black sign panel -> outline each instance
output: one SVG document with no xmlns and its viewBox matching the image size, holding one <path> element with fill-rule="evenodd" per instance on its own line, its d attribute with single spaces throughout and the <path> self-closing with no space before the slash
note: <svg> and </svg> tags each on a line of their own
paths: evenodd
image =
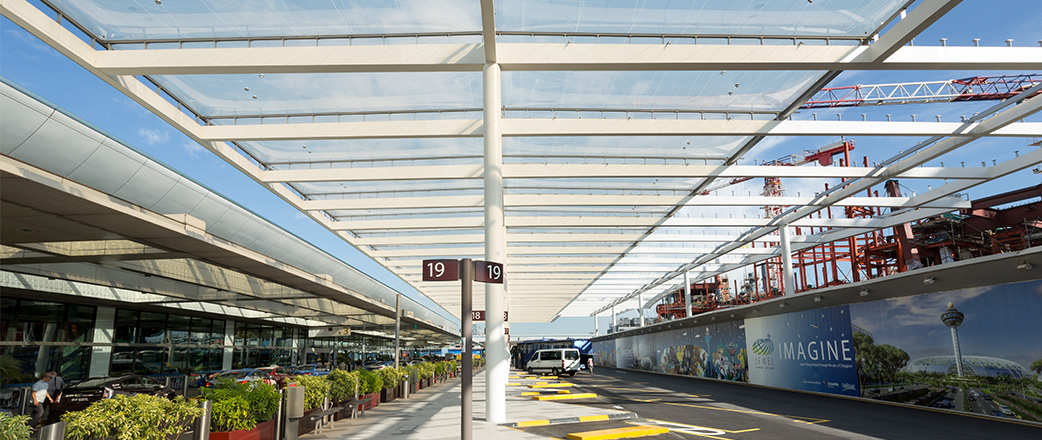
<svg viewBox="0 0 1042 440">
<path fill-rule="evenodd" d="M 472 316 L 472 321 L 478 322 L 479 321 L 485 321 L 486 316 L 486 312 L 483 310 L 476 310 L 471 312 Z M 504 311 L 504 322 L 508 321 L 508 311 Z"/>
<path fill-rule="evenodd" d="M 459 280 L 459 260 L 423 260 L 422 267 L 422 281 L 454 281 Z"/>
<path fill-rule="evenodd" d="M 504 277 L 504 271 L 502 263 L 479 261 L 474 261 L 475 276 L 473 280 L 481 282 L 502 284 Z"/>
</svg>

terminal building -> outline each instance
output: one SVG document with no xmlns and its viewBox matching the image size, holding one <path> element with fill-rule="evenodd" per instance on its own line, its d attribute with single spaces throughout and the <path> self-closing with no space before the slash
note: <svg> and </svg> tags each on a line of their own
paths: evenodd
<svg viewBox="0 0 1042 440">
<path fill-rule="evenodd" d="M 981 24 L 988 6 L 955 0 L 699 2 L 554 2 L 515 0 L 289 3 L 276 2 L 3 0 L 0 114 L 0 357 L 21 369 L 13 384 L 57 369 L 68 381 L 130 372 L 157 375 L 272 365 L 323 364 L 333 368 L 459 350 L 474 312 L 484 320 L 485 421 L 505 423 L 512 322 L 571 327 L 550 333 L 591 342 L 584 358 L 599 366 L 871 399 L 912 380 L 1020 380 L 1037 391 L 1042 305 L 1042 51 L 1036 25 Z M 501 262 L 500 283 L 475 284 L 470 310 L 458 284 L 435 280 L 428 260 Z"/>
</svg>

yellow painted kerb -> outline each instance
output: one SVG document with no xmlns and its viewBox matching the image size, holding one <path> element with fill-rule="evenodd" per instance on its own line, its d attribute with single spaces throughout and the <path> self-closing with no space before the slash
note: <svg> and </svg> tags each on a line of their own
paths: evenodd
<svg viewBox="0 0 1042 440">
<path fill-rule="evenodd" d="M 582 393 L 580 394 L 567 394 L 545 395 L 532 396 L 532 400 L 560 400 L 573 399 L 590 398 L 594 398 L 598 396 L 594 393 Z"/>
<path fill-rule="evenodd" d="M 632 438 L 669 433 L 668 429 L 663 427 L 642 425 L 631 427 L 574 433 L 568 434 L 567 438 L 570 440 L 602 440 Z"/>
<path fill-rule="evenodd" d="M 516 427 L 524 427 L 543 426 L 551 424 L 547 418 L 542 420 L 535 420 L 529 421 L 517 422 Z"/>
</svg>

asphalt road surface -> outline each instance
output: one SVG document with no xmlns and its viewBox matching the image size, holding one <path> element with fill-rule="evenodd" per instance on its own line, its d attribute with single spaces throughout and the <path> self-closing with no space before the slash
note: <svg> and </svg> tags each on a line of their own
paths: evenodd
<svg viewBox="0 0 1042 440">
<path fill-rule="evenodd" d="M 958 414 L 948 411 L 902 407 L 879 403 L 816 395 L 714 381 L 603 368 L 597 368 L 594 375 L 584 372 L 565 380 L 576 384 L 575 392 L 593 392 L 599 394 L 597 399 L 561 402 L 630 411 L 639 415 L 641 424 L 658 424 L 670 428 L 672 435 L 682 434 L 690 438 L 734 439 L 833 439 L 837 438 L 932 439 L 1042 439 L 1042 425 L 1027 425 L 1014 420 Z"/>
</svg>

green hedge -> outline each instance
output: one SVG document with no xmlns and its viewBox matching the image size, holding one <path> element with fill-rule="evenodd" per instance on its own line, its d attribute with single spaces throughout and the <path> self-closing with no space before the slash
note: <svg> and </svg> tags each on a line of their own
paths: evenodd
<svg viewBox="0 0 1042 440">
<path fill-rule="evenodd" d="M 386 367 L 382 369 L 376 371 L 382 381 L 382 388 L 388 388 L 386 389 L 394 388 L 398 384 L 400 380 L 400 376 L 397 370 L 391 367 Z"/>
<path fill-rule="evenodd" d="M 142 394 L 129 396 L 125 395 L 117 395 L 110 399 L 103 399 L 80 411 L 65 413 L 61 418 L 67 423 L 66 432 L 66 440 L 83 440 L 108 437 L 117 440 L 163 440 L 180 434 L 188 430 L 190 424 L 201 415 L 202 411 L 195 403 L 186 401 L 180 396 L 174 400 Z"/>
<path fill-rule="evenodd" d="M 28 425 L 28 421 L 30 420 L 30 416 L 12 416 L 5 413 L 0 413 L 0 439 L 5 440 L 28 440 L 31 436 L 31 429 Z"/>
<path fill-rule="evenodd" d="M 360 393 L 365 394 L 369 394 L 378 393 L 383 387 L 383 382 L 379 375 L 367 370 L 359 370 L 358 372 L 360 387 Z"/>
<path fill-rule="evenodd" d="M 350 400 L 354 398 L 355 394 L 359 392 L 359 380 L 357 372 L 347 372 L 343 370 L 335 370 L 325 377 L 330 381 L 330 396 L 333 401 L 340 402 Z"/>
<path fill-rule="evenodd" d="M 252 429 L 258 424 L 272 419 L 277 411 L 281 393 L 272 385 L 263 383 L 240 383 L 229 380 L 221 380 L 215 387 L 202 389 L 202 399 L 212 401 L 211 431 L 218 432 Z"/>
<path fill-rule="evenodd" d="M 320 408 L 324 402 L 325 398 L 331 387 L 331 382 L 323 377 L 319 376 L 311 376 L 301 375 L 295 377 L 294 382 L 298 385 L 305 386 L 305 410 Z"/>
</svg>

